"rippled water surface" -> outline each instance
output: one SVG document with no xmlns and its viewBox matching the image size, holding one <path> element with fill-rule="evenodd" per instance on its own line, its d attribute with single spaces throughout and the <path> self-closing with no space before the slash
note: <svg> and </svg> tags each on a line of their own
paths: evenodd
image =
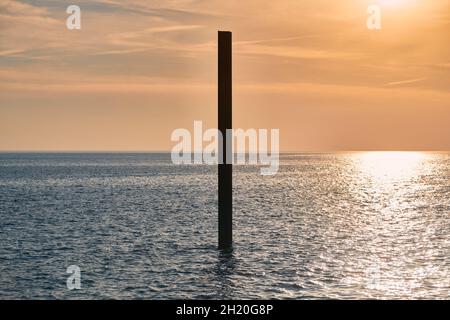
<svg viewBox="0 0 450 320">
<path fill-rule="evenodd" d="M 177 166 L 172 164 L 168 154 L 0 154 L 0 298 L 74 299 L 79 298 L 297 298 L 450 298 L 450 153 L 351 153 L 347 154 L 282 154 L 279 172 L 273 176 L 260 176 L 258 166 L 234 166 L 234 250 L 230 255 L 216 251 L 217 232 L 217 171 L 215 166 Z M 81 269 L 81 290 L 69 291 L 66 287 L 66 267 L 77 264 Z"/>
</svg>

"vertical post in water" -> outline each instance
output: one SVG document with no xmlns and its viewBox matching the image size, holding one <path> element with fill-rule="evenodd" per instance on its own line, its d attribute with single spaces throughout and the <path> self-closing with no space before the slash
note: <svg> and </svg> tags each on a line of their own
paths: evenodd
<svg viewBox="0 0 450 320">
<path fill-rule="evenodd" d="M 224 161 L 218 165 L 218 224 L 219 228 L 218 233 L 218 241 L 219 249 L 224 250 L 232 249 L 232 152 L 231 148 L 232 144 L 232 136 L 227 133 L 227 129 L 232 129 L 232 36 L 231 32 L 225 31 L 218 31 L 218 128 L 222 135 L 223 141 L 219 151 L 219 159 Z M 231 154 L 231 158 L 226 156 Z"/>
</svg>

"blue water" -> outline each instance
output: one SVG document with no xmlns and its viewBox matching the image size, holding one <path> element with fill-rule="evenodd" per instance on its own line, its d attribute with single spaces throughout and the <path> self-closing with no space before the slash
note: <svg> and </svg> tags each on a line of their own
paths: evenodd
<svg viewBox="0 0 450 320">
<path fill-rule="evenodd" d="M 199 298 L 292 298 L 299 299 L 322 298 L 356 299 L 365 298 L 450 298 L 450 153 L 378 153 L 282 154 L 279 172 L 273 176 L 262 176 L 258 166 L 234 166 L 234 252 L 222 254 L 216 250 L 217 234 L 217 167 L 204 165 L 178 166 L 171 163 L 169 154 L 32 154 L 0 153 L 0 299 L 96 299 L 119 298 L 146 299 Z M 68 290 L 66 267 L 77 264 L 81 271 L 81 290 Z"/>
</svg>

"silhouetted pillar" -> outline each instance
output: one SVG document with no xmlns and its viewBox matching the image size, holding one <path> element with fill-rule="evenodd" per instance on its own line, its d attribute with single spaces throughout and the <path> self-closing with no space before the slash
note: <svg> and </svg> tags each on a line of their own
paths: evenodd
<svg viewBox="0 0 450 320">
<path fill-rule="evenodd" d="M 218 223 L 219 227 L 218 234 L 218 241 L 219 249 L 227 250 L 232 248 L 232 168 L 231 157 L 227 163 L 227 154 L 231 154 L 231 137 L 227 137 L 227 129 L 232 129 L 232 36 L 231 32 L 225 31 L 219 31 L 218 34 L 218 128 L 222 134 L 223 140 L 219 150 L 219 159 L 223 159 L 223 163 L 218 165 L 218 205 L 219 209 L 218 216 Z"/>
</svg>

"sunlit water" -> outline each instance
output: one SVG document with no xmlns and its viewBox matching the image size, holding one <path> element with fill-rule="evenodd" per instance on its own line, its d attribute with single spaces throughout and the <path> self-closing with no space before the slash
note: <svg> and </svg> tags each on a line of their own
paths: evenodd
<svg viewBox="0 0 450 320">
<path fill-rule="evenodd" d="M 217 232 L 217 189 L 216 166 L 175 166 L 165 154 L 0 154 L 0 298 L 28 298 L 49 299 L 100 298 L 342 298 L 450 298 L 450 153 L 352 153 L 347 154 L 312 154 L 282 155 L 280 170 L 275 176 L 260 176 L 258 166 L 236 166 L 234 173 L 234 195 L 235 249 L 230 255 L 216 251 Z M 66 286 L 66 267 L 77 264 L 81 269 L 81 290 L 69 291 Z"/>
</svg>

